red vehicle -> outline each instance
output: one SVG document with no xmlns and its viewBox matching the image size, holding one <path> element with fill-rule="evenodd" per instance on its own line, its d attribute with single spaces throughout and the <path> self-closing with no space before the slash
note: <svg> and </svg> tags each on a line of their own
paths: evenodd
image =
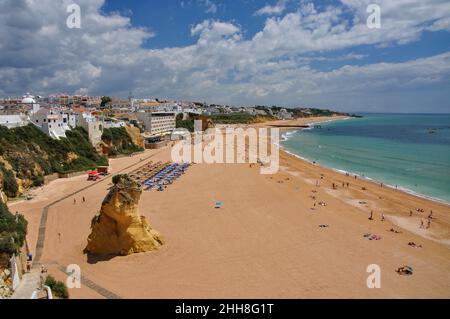
<svg viewBox="0 0 450 319">
<path fill-rule="evenodd" d="M 96 171 L 92 171 L 88 173 L 88 181 L 96 181 L 101 178 L 99 173 Z"/>
<path fill-rule="evenodd" d="M 107 166 L 100 166 L 98 167 L 97 168 L 97 172 L 102 176 L 106 176 L 110 173 L 108 171 L 109 167 Z"/>
</svg>

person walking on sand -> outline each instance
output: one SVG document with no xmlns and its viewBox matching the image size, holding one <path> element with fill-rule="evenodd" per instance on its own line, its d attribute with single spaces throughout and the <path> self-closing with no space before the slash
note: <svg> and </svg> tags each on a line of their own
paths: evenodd
<svg viewBox="0 0 450 319">
<path fill-rule="evenodd" d="M 428 219 L 433 219 L 433 212 L 431 209 L 430 216 L 429 214 Z"/>
<path fill-rule="evenodd" d="M 410 215 L 408 216 L 412 217 L 413 215 L 413 213 L 411 209 L 410 211 Z"/>
<path fill-rule="evenodd" d="M 427 227 L 428 230 L 431 226 L 431 218 L 428 218 Z"/>
<path fill-rule="evenodd" d="M 62 233 L 58 232 L 58 240 L 60 244 L 61 242 L 61 234 Z"/>
<path fill-rule="evenodd" d="M 75 206 L 76 202 L 76 198 L 73 199 L 73 203 Z"/>
<path fill-rule="evenodd" d="M 370 215 L 369 220 L 373 220 L 373 212 L 372 210 Z"/>
<path fill-rule="evenodd" d="M 85 197 L 83 195 L 82 200 L 84 204 L 86 201 Z"/>
<path fill-rule="evenodd" d="M 384 213 L 382 213 L 381 218 L 382 223 L 384 221 L 385 221 Z"/>
<path fill-rule="evenodd" d="M 420 230 L 421 229 L 425 228 L 424 227 L 424 223 L 422 219 L 421 220 Z"/>
</svg>

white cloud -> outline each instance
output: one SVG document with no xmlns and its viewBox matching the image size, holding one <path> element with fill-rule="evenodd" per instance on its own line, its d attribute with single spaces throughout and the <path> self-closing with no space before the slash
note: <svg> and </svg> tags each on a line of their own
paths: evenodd
<svg viewBox="0 0 450 319">
<path fill-rule="evenodd" d="M 259 16 L 266 15 L 279 15 L 283 13 L 286 9 L 286 1 L 288 0 L 278 0 L 276 4 L 275 5 L 271 5 L 267 4 L 263 7 L 255 12 L 255 15 L 261 15 Z"/>
<path fill-rule="evenodd" d="M 350 61 L 365 61 L 366 56 L 353 52 L 353 47 L 360 45 L 388 46 L 418 40 L 423 32 L 447 30 L 450 16 L 450 4 L 440 0 L 428 0 L 426 6 L 419 0 L 380 1 L 382 10 L 382 30 L 372 30 L 365 26 L 365 1 L 342 0 L 342 4 L 319 9 L 308 3 L 301 5 L 297 10 L 278 17 L 268 17 L 263 28 L 252 39 L 244 39 L 242 27 L 233 22 L 207 20 L 191 27 L 191 35 L 199 39 L 191 46 L 152 50 L 143 48 L 142 43 L 154 35 L 150 30 L 133 27 L 129 18 L 116 14 L 106 16 L 100 13 L 104 1 L 78 0 L 82 10 L 82 30 L 68 29 L 65 25 L 67 0 L 0 0 L 0 95 L 15 94 L 31 91 L 40 94 L 64 91 L 68 93 L 81 92 L 126 96 L 131 88 L 136 96 L 154 96 L 180 98 L 242 105 L 259 103 L 264 104 L 335 106 L 357 107 L 382 94 L 418 104 L 420 99 L 408 97 L 407 91 L 417 92 L 441 86 L 450 86 L 450 53 L 399 63 L 381 63 L 359 66 L 343 66 L 327 71 L 320 71 L 311 66 L 314 61 L 338 61 L 341 65 Z M 324 54 L 346 49 L 344 53 L 331 57 Z M 351 21 L 347 19 L 348 14 L 354 17 Z M 416 10 L 409 8 L 414 3 Z"/>
<path fill-rule="evenodd" d="M 206 11 L 204 12 L 213 14 L 217 13 L 218 10 L 218 6 L 211 0 L 199 0 L 206 9 Z"/>
</svg>

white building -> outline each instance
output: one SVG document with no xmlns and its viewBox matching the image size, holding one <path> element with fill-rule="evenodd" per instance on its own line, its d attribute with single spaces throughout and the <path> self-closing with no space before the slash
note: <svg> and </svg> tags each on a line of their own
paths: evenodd
<svg viewBox="0 0 450 319">
<path fill-rule="evenodd" d="M 176 114 L 173 112 L 147 112 L 141 111 L 136 113 L 137 118 L 144 126 L 147 133 L 151 136 L 160 136 L 164 135 L 171 134 L 176 127 Z"/>
<path fill-rule="evenodd" d="M 98 119 L 94 116 L 87 112 L 83 112 L 79 119 L 77 125 L 85 129 L 88 133 L 90 143 L 94 146 L 98 145 L 102 140 L 102 136 L 104 128 L 104 125 L 102 121 L 96 120 Z"/>
<path fill-rule="evenodd" d="M 105 108 L 114 112 L 114 110 L 118 110 L 127 109 L 129 112 L 131 108 L 131 104 L 130 101 L 126 100 L 114 100 L 112 101 L 107 103 Z"/>
<path fill-rule="evenodd" d="M 36 101 L 34 97 L 28 93 L 25 95 L 24 95 L 20 104 L 28 110 L 30 114 L 33 114 L 39 111 L 40 107 L 40 106 Z"/>
<path fill-rule="evenodd" d="M 282 109 L 278 112 L 277 116 L 279 119 L 284 120 L 288 120 L 293 119 L 293 115 L 290 111 L 289 113 L 286 109 Z"/>
<path fill-rule="evenodd" d="M 10 129 L 11 128 L 19 127 L 28 125 L 30 123 L 29 122 L 27 118 L 24 114 L 21 114 L 17 115 L 0 115 L 0 126 L 4 126 Z"/>
<path fill-rule="evenodd" d="M 69 116 L 65 113 L 56 109 L 41 109 L 31 115 L 30 120 L 31 122 L 38 127 L 46 134 L 51 137 L 55 139 L 59 139 L 66 136 L 65 132 L 71 129 L 69 125 Z"/>
<path fill-rule="evenodd" d="M 125 127 L 126 125 L 127 124 L 123 121 L 112 118 L 105 118 L 103 121 L 104 128 L 108 129 L 111 128 L 116 128 Z"/>
</svg>

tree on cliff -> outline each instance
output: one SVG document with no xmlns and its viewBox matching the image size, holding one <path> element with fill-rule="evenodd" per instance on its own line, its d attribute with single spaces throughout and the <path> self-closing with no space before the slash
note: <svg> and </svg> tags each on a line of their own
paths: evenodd
<svg viewBox="0 0 450 319">
<path fill-rule="evenodd" d="M 101 105 L 102 107 L 107 106 L 105 105 L 113 100 L 110 97 L 106 96 L 105 96 L 101 98 Z"/>
<path fill-rule="evenodd" d="M 22 247 L 25 240 L 26 235 L 27 231 L 27 222 L 22 215 L 15 215 L 11 214 L 7 207 L 4 203 L 0 201 L 0 253 L 6 253 L 7 255 L 11 255 L 16 252 Z"/>
</svg>

